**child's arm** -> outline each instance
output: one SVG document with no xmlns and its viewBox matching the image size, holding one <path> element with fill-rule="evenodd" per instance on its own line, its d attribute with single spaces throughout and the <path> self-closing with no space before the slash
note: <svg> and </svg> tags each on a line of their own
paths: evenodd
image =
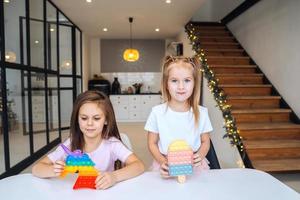
<svg viewBox="0 0 300 200">
<path fill-rule="evenodd" d="M 106 189 L 112 186 L 117 183 L 134 177 L 139 175 L 143 173 L 145 169 L 144 164 L 138 159 L 136 155 L 132 154 L 126 159 L 125 163 L 125 167 L 122 168 L 113 172 L 107 172 L 100 174 L 97 178 L 95 182 L 96 184 L 96 189 Z"/>
<path fill-rule="evenodd" d="M 159 135 L 155 133 L 149 132 L 148 133 L 148 146 L 149 150 L 153 156 L 156 161 L 160 164 L 160 173 L 162 177 L 167 178 L 169 177 L 167 161 L 167 158 L 163 155 L 160 152 L 158 146 Z"/>
<path fill-rule="evenodd" d="M 159 150 L 158 145 L 159 135 L 155 133 L 149 132 L 148 133 L 148 146 L 149 150 L 153 156 L 154 158 L 160 165 L 167 162 L 167 161 L 166 157 L 161 154 Z"/>
<path fill-rule="evenodd" d="M 199 166 L 201 163 L 201 162 L 206 156 L 210 148 L 210 138 L 209 133 L 205 133 L 201 134 L 201 145 L 199 149 L 194 155 L 194 164 L 195 166 Z"/>
<path fill-rule="evenodd" d="M 47 157 L 42 158 L 38 163 L 34 165 L 32 169 L 32 173 L 33 175 L 41 178 L 45 178 L 56 177 L 60 175 L 64 169 L 65 165 L 65 162 L 59 160 L 54 163 L 46 156 Z"/>
</svg>

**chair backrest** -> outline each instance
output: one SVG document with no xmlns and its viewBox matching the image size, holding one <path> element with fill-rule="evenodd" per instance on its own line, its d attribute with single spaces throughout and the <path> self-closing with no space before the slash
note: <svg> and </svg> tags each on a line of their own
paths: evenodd
<svg viewBox="0 0 300 200">
<path fill-rule="evenodd" d="M 120 133 L 121 139 L 124 144 L 125 144 L 128 149 L 132 151 L 133 150 L 132 147 L 131 143 L 128 137 L 125 133 Z"/>
<path fill-rule="evenodd" d="M 133 151 L 131 143 L 128 137 L 125 133 L 120 133 L 120 136 L 122 141 L 129 150 Z M 114 164 L 114 169 L 117 170 L 122 168 L 123 167 L 121 162 L 120 160 L 116 160 Z"/>
<path fill-rule="evenodd" d="M 220 165 L 215 151 L 214 148 L 212 141 L 210 141 L 210 148 L 208 152 L 206 157 L 207 159 L 210 163 L 209 165 L 211 169 L 220 169 Z"/>
</svg>

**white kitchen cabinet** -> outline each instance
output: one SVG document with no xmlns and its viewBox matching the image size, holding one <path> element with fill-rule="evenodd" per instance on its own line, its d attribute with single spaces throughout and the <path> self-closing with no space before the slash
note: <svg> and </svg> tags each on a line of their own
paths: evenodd
<svg viewBox="0 0 300 200">
<path fill-rule="evenodd" d="M 139 122 L 146 121 L 151 111 L 151 108 L 156 105 L 160 104 L 162 102 L 161 97 L 161 95 L 157 94 L 158 95 L 154 95 L 150 94 L 152 95 L 110 95 L 110 99 L 112 103 L 117 121 L 122 122 Z"/>
<path fill-rule="evenodd" d="M 111 95 L 110 98 L 111 101 L 114 109 L 116 119 L 119 120 L 124 120 L 128 119 L 129 110 L 128 105 L 129 102 L 128 95 Z"/>
<path fill-rule="evenodd" d="M 140 107 L 144 108 L 141 110 L 141 117 L 146 120 L 147 120 L 148 117 L 151 111 L 152 107 L 154 107 L 154 106 L 159 104 L 163 102 L 162 101 L 161 95 L 145 95 L 143 96 L 142 96 L 141 100 L 142 106 Z"/>
</svg>

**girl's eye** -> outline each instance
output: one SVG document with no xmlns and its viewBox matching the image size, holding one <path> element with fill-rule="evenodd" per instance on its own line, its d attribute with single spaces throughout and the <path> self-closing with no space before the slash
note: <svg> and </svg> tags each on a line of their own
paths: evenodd
<svg viewBox="0 0 300 200">
<path fill-rule="evenodd" d="M 184 82 L 187 83 L 191 82 L 191 80 L 189 79 L 185 79 Z"/>
<path fill-rule="evenodd" d="M 93 119 L 97 121 L 99 120 L 102 119 L 97 117 Z"/>
<path fill-rule="evenodd" d="M 81 117 L 81 121 L 82 119 L 84 121 L 88 119 L 85 117 Z"/>
<path fill-rule="evenodd" d="M 176 83 L 178 81 L 174 79 L 170 81 L 173 83 Z"/>
</svg>

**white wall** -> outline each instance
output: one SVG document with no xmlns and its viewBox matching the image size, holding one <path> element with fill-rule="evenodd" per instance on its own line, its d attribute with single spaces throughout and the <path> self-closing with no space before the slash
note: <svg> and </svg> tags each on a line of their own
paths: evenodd
<svg viewBox="0 0 300 200">
<path fill-rule="evenodd" d="M 192 45 L 190 44 L 190 40 L 188 38 L 187 33 L 186 33 L 184 28 L 183 27 L 181 32 L 180 32 L 176 38 L 176 41 L 184 43 L 183 44 L 183 54 L 184 56 L 188 56 L 191 57 L 195 55 L 195 53 L 192 49 Z"/>
<path fill-rule="evenodd" d="M 100 57 L 101 53 L 100 44 L 100 39 L 98 38 L 91 38 L 90 41 L 90 74 L 89 79 L 92 79 L 94 74 L 100 75 L 101 71 L 101 67 L 100 63 L 101 59 Z"/>
<path fill-rule="evenodd" d="M 300 0 L 288 0 L 284 1 L 278 0 L 264 0 L 256 4 L 229 24 L 229 28 L 238 40 L 258 65 L 279 92 L 299 117 L 300 117 L 300 94 L 299 89 L 300 81 L 299 77 L 300 71 L 300 58 L 299 54 L 300 50 L 300 39 L 299 35 L 300 31 L 300 26 L 299 22 L 300 16 Z"/>
<path fill-rule="evenodd" d="M 204 77 L 203 86 L 203 106 L 207 107 L 209 111 L 209 114 L 211 122 L 213 126 L 213 130 L 211 133 L 211 139 L 213 143 L 221 168 L 235 168 L 242 167 L 243 165 L 243 161 L 242 161 L 239 153 L 236 147 L 231 145 L 230 142 L 231 141 L 227 138 L 222 139 L 226 132 L 224 128 L 223 129 L 224 123 L 224 119 L 221 112 L 218 107 L 216 107 L 217 103 L 214 98 L 209 89 L 207 85 L 207 81 Z"/>
<path fill-rule="evenodd" d="M 202 4 L 198 11 L 193 15 L 192 20 L 193 21 L 208 22 L 206 21 L 216 22 L 220 21 L 223 18 L 238 6 L 245 1 L 243 0 L 206 0 L 203 2 L 201 2 Z"/>
</svg>

